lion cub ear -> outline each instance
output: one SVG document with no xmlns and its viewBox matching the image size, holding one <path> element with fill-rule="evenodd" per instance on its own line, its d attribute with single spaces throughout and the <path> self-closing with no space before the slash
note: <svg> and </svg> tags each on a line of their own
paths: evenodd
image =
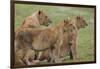
<svg viewBox="0 0 100 69">
<path fill-rule="evenodd" d="M 64 18 L 64 23 L 66 23 L 66 20 Z"/>
<path fill-rule="evenodd" d="M 64 19 L 64 23 L 67 24 L 69 23 L 69 19 Z"/>
<path fill-rule="evenodd" d="M 39 16 L 41 14 L 41 10 L 39 10 L 38 12 Z"/>
<path fill-rule="evenodd" d="M 80 19 L 82 17 L 80 16 L 76 16 L 77 19 Z"/>
</svg>

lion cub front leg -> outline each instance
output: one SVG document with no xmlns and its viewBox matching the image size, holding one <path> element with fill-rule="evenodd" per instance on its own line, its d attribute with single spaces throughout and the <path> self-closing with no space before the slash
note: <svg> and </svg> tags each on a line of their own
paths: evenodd
<svg viewBox="0 0 100 69">
<path fill-rule="evenodd" d="M 70 49 L 71 47 L 70 54 L 70 58 L 74 60 L 75 62 L 78 58 L 77 53 L 77 43 L 76 39 L 74 39 L 71 41 L 71 45 Z"/>
</svg>

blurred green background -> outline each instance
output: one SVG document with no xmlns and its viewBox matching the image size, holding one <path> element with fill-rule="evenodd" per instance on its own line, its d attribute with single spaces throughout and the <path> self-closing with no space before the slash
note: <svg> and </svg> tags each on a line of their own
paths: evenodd
<svg viewBox="0 0 100 69">
<path fill-rule="evenodd" d="M 94 50 L 94 8 L 89 8 L 73 7 L 69 7 L 65 6 L 67 7 L 61 6 L 57 6 L 41 5 L 36 5 L 32 4 L 34 5 L 30 4 L 32 5 L 26 4 L 15 4 L 15 29 L 17 29 L 26 17 L 30 15 L 36 11 L 42 9 L 43 9 L 44 12 L 50 17 L 53 22 L 52 24 L 54 24 L 54 25 L 60 21 L 67 18 L 69 16 L 75 16 L 80 15 L 84 17 L 88 25 L 87 27 L 82 29 L 79 31 L 78 40 L 78 55 L 80 60 L 78 60 L 82 62 L 85 61 L 94 61 L 94 53 L 95 55 Z M 73 62 L 68 59 L 64 62 Z"/>
</svg>

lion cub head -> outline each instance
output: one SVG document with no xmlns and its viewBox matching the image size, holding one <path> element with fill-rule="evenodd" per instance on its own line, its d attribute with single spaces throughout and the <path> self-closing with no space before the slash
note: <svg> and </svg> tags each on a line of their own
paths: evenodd
<svg viewBox="0 0 100 69">
<path fill-rule="evenodd" d="M 50 25 L 48 24 L 52 22 L 49 16 L 44 12 L 42 11 L 44 10 L 39 10 L 37 16 L 38 14 L 39 21 L 41 25 L 45 25 L 47 26 Z"/>
<path fill-rule="evenodd" d="M 88 25 L 85 20 L 82 16 L 76 16 L 76 22 L 77 28 L 81 29 L 79 28 L 85 28 L 87 25 L 88 27 Z"/>
<path fill-rule="evenodd" d="M 44 12 L 41 10 L 34 12 L 33 14 L 25 18 L 21 26 L 22 27 L 40 27 L 38 26 L 43 25 L 48 26 L 50 22 L 51 23 L 52 22 L 48 15 Z"/>
</svg>

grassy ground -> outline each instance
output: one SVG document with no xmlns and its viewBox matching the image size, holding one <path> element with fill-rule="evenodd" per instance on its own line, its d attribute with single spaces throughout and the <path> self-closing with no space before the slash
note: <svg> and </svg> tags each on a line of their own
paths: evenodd
<svg viewBox="0 0 100 69">
<path fill-rule="evenodd" d="M 43 9 L 51 18 L 53 22 L 52 24 L 55 24 L 64 19 L 68 17 L 69 16 L 74 16 L 79 15 L 83 16 L 86 20 L 88 25 L 86 28 L 82 29 L 79 31 L 78 42 L 78 53 L 80 61 L 93 61 L 94 59 L 94 13 L 93 15 L 94 11 L 93 8 L 83 8 L 67 7 L 63 7 L 57 6 L 59 7 L 55 6 L 48 6 L 32 5 L 20 4 L 16 4 L 15 7 L 16 7 L 15 10 L 15 28 L 18 28 L 21 23 L 22 23 L 25 18 L 26 17 L 30 15 L 35 11 L 41 9 Z"/>
</svg>

